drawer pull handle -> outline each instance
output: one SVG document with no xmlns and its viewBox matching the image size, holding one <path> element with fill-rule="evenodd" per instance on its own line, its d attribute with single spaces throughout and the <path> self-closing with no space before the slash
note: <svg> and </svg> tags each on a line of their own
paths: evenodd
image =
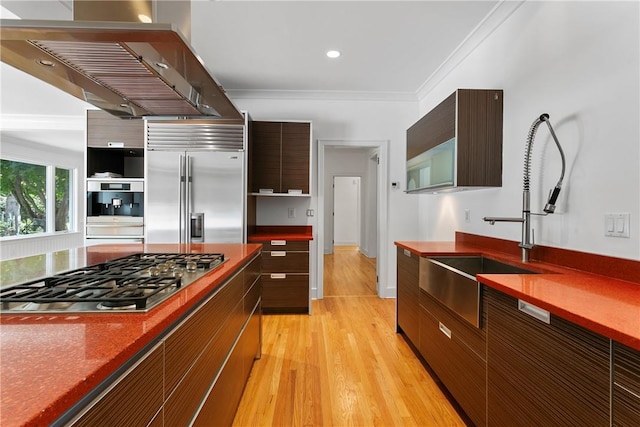
<svg viewBox="0 0 640 427">
<path fill-rule="evenodd" d="M 451 339 L 452 335 L 451 330 L 445 326 L 445 325 L 440 322 L 439 323 L 439 330 L 446 336 L 450 339 Z"/>
<path fill-rule="evenodd" d="M 274 246 L 285 246 L 287 243 L 287 241 L 285 240 L 271 240 L 271 245 Z"/>
<path fill-rule="evenodd" d="M 286 251 L 272 251 L 271 254 L 272 257 L 285 257 L 286 255 Z"/>
<path fill-rule="evenodd" d="M 403 249 L 403 252 L 405 256 L 411 257 L 411 252 L 409 250 L 405 249 Z"/>
<path fill-rule="evenodd" d="M 550 312 L 546 310 L 540 308 L 534 305 L 519 299 L 518 302 L 518 309 L 524 313 L 529 315 L 535 318 L 548 324 L 550 324 Z"/>
<path fill-rule="evenodd" d="M 284 273 L 272 273 L 271 275 L 270 273 L 270 278 L 273 279 L 286 279 L 286 274 Z"/>
</svg>

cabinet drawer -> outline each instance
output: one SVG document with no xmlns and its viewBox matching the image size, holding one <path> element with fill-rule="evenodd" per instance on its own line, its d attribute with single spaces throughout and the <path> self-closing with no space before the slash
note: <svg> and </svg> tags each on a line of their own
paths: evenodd
<svg viewBox="0 0 640 427">
<path fill-rule="evenodd" d="M 397 254 L 397 324 L 407 337 L 417 349 L 419 345 L 419 307 L 418 303 L 419 287 L 419 256 L 398 247 Z"/>
<path fill-rule="evenodd" d="M 259 278 L 261 274 L 262 266 L 261 255 L 255 258 L 249 263 L 243 271 L 244 293 L 246 293 L 255 283 Z"/>
<path fill-rule="evenodd" d="M 163 405 L 163 358 L 164 346 L 160 344 L 142 360 L 136 365 L 103 397 L 99 398 L 96 403 L 90 405 L 89 410 L 71 424 L 75 426 L 93 426 L 102 425 L 106 426 L 129 425 L 148 425 Z"/>
<path fill-rule="evenodd" d="M 271 240 L 262 242 L 264 251 L 294 251 L 309 252 L 309 241 L 295 241 L 280 239 L 282 240 Z"/>
<path fill-rule="evenodd" d="M 243 286 L 242 274 L 238 274 L 212 297 L 208 302 L 190 317 L 185 320 L 183 324 L 167 337 L 165 343 L 166 348 L 165 363 L 165 385 L 168 395 L 173 390 L 199 355 L 202 350 L 221 327 L 234 308 L 242 298 Z"/>
<path fill-rule="evenodd" d="M 309 274 L 262 274 L 262 306 L 264 312 L 291 311 L 288 309 L 297 309 L 304 312 L 308 311 L 309 299 Z"/>
<path fill-rule="evenodd" d="M 184 377 L 167 399 L 164 406 L 165 425 L 170 426 L 188 425 L 190 420 L 197 411 L 201 402 L 224 365 L 226 359 L 238 336 L 243 324 L 242 303 L 238 302 L 236 306 L 232 309 L 227 321 L 221 324 L 218 333 L 196 358 Z"/>
<path fill-rule="evenodd" d="M 613 426 L 637 426 L 640 419 L 640 352 L 618 343 L 614 343 L 613 350 L 613 357 L 614 365 L 613 378 L 614 382 L 613 389 Z"/>
<path fill-rule="evenodd" d="M 551 315 L 547 323 L 524 312 L 517 299 L 489 288 L 485 295 L 488 301 L 487 348 L 488 374 L 487 395 L 488 419 L 490 425 L 555 426 L 607 426 L 610 421 L 610 340 L 565 320 Z"/>
<path fill-rule="evenodd" d="M 262 259 L 262 267 L 263 273 L 269 273 L 273 272 L 282 273 L 309 273 L 309 252 L 303 252 L 272 251 L 270 251 L 272 252 L 264 252 Z"/>
<path fill-rule="evenodd" d="M 424 308 L 420 307 L 420 352 L 430 366 L 476 426 L 482 426 L 486 424 L 486 362 L 474 351 L 469 348 L 447 325 L 436 318 Z"/>
<path fill-rule="evenodd" d="M 451 330 L 453 335 L 464 343 L 478 355 L 481 359 L 486 360 L 486 333 L 484 328 L 476 328 L 456 314 L 451 311 L 424 290 L 420 288 L 419 298 L 420 306 L 427 310 L 431 315 L 447 326 Z M 486 310 L 482 310 L 481 316 L 486 316 Z M 484 318 L 481 324 L 484 324 Z"/>
</svg>

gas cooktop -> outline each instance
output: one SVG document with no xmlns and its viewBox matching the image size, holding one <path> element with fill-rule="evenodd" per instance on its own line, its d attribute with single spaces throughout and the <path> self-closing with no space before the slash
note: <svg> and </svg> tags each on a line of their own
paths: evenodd
<svg viewBox="0 0 640 427">
<path fill-rule="evenodd" d="M 101 312 L 108 311 L 131 312 L 144 312 L 155 306 L 185 286 L 222 264 L 225 260 L 224 255 L 217 253 L 139 253 L 98 264 L 61 273 L 48 277 L 0 289 L 0 312 Z"/>
</svg>

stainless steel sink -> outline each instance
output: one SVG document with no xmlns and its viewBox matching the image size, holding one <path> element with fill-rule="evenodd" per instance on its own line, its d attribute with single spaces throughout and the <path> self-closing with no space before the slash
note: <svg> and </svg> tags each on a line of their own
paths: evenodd
<svg viewBox="0 0 640 427">
<path fill-rule="evenodd" d="M 535 274 L 536 272 L 508 264 L 481 256 L 473 256 L 469 257 L 441 257 L 429 258 L 433 261 L 451 269 L 460 274 L 465 274 L 470 276 L 474 279 L 477 274 Z"/>
<path fill-rule="evenodd" d="M 535 274 L 536 272 L 480 256 L 462 256 L 458 257 L 420 258 L 420 269 L 419 284 L 421 288 L 474 326 L 480 327 L 481 311 L 481 287 L 475 276 L 479 274 Z"/>
</svg>

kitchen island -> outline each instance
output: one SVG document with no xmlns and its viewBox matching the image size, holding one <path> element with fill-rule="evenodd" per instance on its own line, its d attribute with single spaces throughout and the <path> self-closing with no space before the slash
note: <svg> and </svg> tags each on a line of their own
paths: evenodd
<svg viewBox="0 0 640 427">
<path fill-rule="evenodd" d="M 640 421 L 640 262 L 543 246 L 535 246 L 530 263 L 520 262 L 518 243 L 457 232 L 455 242 L 431 242 L 409 241 L 396 242 L 398 269 L 397 331 L 403 334 L 418 356 L 427 363 L 476 426 L 522 425 L 638 425 Z M 472 274 L 454 268 L 480 258 L 493 260 L 506 266 L 507 270 Z M 461 286 L 473 286 L 473 308 L 479 310 L 470 320 L 455 289 L 462 290 Z"/>
<path fill-rule="evenodd" d="M 203 342 L 215 343 L 214 331 L 235 326 L 238 337 L 225 338 L 234 348 L 239 347 L 245 330 L 257 336 L 250 343 L 259 343 L 259 283 L 261 244 L 193 244 L 189 245 L 167 244 L 124 244 L 93 246 L 14 260 L 4 261 L 0 264 L 3 287 L 63 271 L 82 267 L 141 252 L 166 253 L 224 253 L 226 261 L 194 282 L 182 288 L 157 306 L 145 312 L 65 313 L 26 312 L 20 313 L 3 311 L 0 317 L 0 371 L 1 407 L 0 424 L 4 426 L 52 424 L 60 420 L 72 420 L 86 405 L 93 404 L 140 361 L 160 346 L 168 353 L 171 338 L 180 336 L 177 332 L 197 316 L 221 292 L 237 282 L 239 301 L 222 306 L 227 312 L 216 314 L 220 324 L 203 321 L 204 332 L 212 336 L 203 338 Z M 154 414 L 154 422 L 169 421 L 173 415 L 164 408 L 170 399 L 165 395 L 160 397 L 160 406 Z M 233 360 L 230 348 L 217 347 L 223 364 Z M 174 382 L 184 385 L 189 376 L 188 372 Z M 174 363 L 168 356 L 160 356 L 161 364 Z M 244 375 L 248 375 L 247 363 L 238 363 Z M 246 378 L 234 378 L 235 382 L 243 384 Z M 180 397 L 174 391 L 171 398 Z M 191 340 L 198 341 L 194 334 Z"/>
</svg>

